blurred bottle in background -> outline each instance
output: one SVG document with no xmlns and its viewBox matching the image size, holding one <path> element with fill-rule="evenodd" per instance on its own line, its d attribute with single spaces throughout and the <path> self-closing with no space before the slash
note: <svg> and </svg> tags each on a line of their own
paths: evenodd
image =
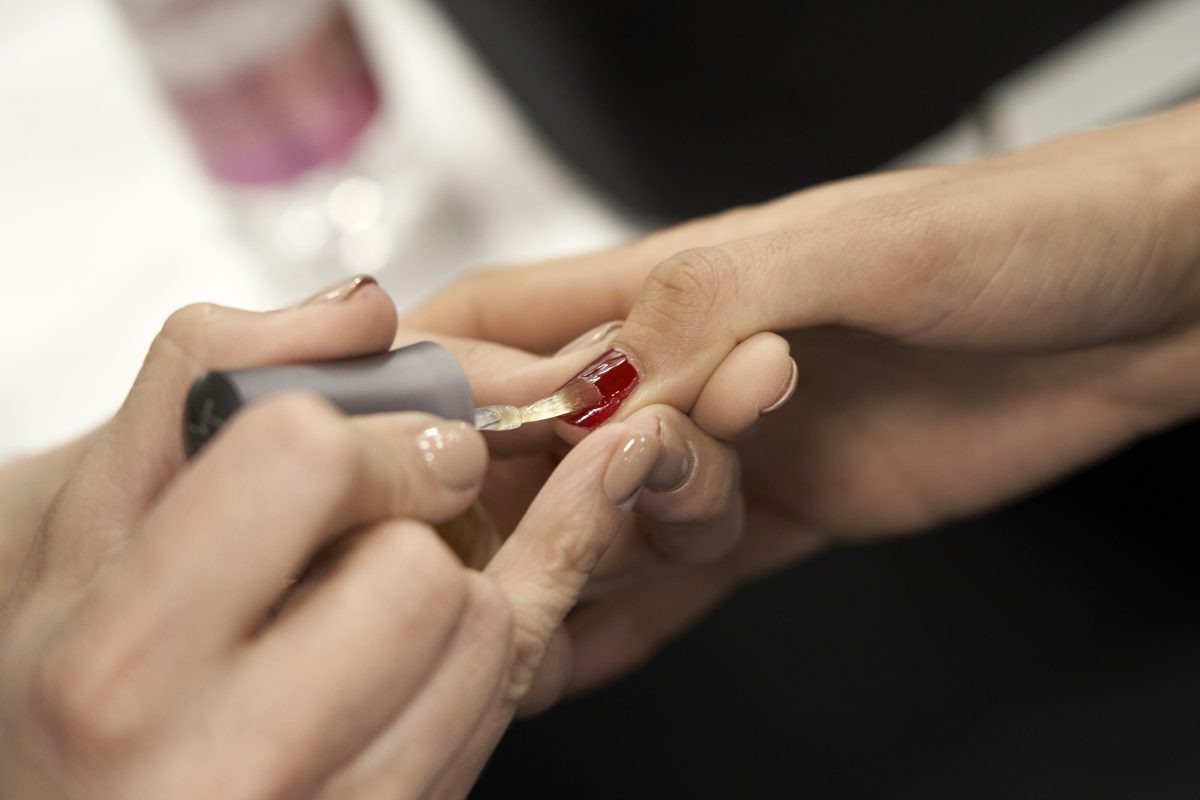
<svg viewBox="0 0 1200 800">
<path fill-rule="evenodd" d="M 239 228 L 283 281 L 309 287 L 343 272 L 380 272 L 393 262 L 431 206 L 433 184 L 400 136 L 394 120 L 386 112 L 377 78 L 350 14 L 341 0 L 117 0 L 204 167 L 222 189 Z"/>
</svg>

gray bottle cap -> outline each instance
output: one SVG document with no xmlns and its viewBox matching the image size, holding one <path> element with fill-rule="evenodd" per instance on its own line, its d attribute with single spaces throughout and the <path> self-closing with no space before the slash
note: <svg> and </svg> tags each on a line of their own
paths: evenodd
<svg viewBox="0 0 1200 800">
<path fill-rule="evenodd" d="M 190 389 L 185 406 L 184 435 L 188 456 L 194 454 L 239 407 L 272 393 L 287 390 L 311 391 L 323 396 L 347 414 L 364 414 L 394 411 L 418 411 L 472 423 L 474 418 L 474 401 L 464 370 L 446 348 L 433 342 L 421 342 L 391 352 L 367 357 L 319 363 L 284 365 L 245 370 L 209 372 L 201 375 Z"/>
</svg>

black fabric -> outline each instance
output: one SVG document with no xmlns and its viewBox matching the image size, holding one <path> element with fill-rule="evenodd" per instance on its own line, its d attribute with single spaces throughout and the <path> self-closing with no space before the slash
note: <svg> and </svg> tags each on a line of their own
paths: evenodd
<svg viewBox="0 0 1200 800">
<path fill-rule="evenodd" d="M 1119 6 L 1125 0 L 865 0 L 838 3 L 807 0 L 610 0 L 600 3 L 553 0 L 440 0 L 555 148 L 611 197 L 629 208 L 668 220 L 765 199 L 814 183 L 870 170 L 952 123 L 989 85 Z"/>
<path fill-rule="evenodd" d="M 514 727 L 483 777 L 474 798 L 762 798 L 964 800 L 1194 800 L 1200 793 L 1200 586 L 1196 578 L 1196 453 L 1200 452 L 1200 424 L 1154 439 L 1037 497 L 979 520 L 924 537 L 834 552 L 749 588 L 641 671 L 613 686 Z"/>
</svg>

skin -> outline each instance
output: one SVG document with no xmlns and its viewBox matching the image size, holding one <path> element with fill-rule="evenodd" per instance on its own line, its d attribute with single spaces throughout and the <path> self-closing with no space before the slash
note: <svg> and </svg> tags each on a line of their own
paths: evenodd
<svg viewBox="0 0 1200 800">
<path fill-rule="evenodd" d="M 465 510 L 475 494 L 399 491 L 404 452 L 401 417 L 347 421 L 309 398 L 285 397 L 245 415 L 191 467 L 183 466 L 176 425 L 183 392 L 197 370 L 378 352 L 392 340 L 391 308 L 369 289 L 342 305 L 267 316 L 251 334 L 209 307 L 168 324 L 123 412 L 90 441 L 10 466 L 0 478 L 4 511 L 33 524 L 7 540 L 0 635 L 0 725 L 23 749 L 0 752 L 0 775 L 16 795 L 105 796 L 462 796 L 518 704 L 531 711 L 626 671 L 740 582 L 834 543 L 905 533 L 988 508 L 1197 411 L 1197 307 L 1200 109 L 1193 106 L 1136 125 L 1082 136 L 977 164 L 866 177 L 684 225 L 610 252 L 473 278 L 407 320 L 399 341 L 439 332 L 469 369 L 480 403 L 530 401 L 562 382 L 601 351 L 587 349 L 543 359 L 588 326 L 626 318 L 614 341 L 643 371 L 643 382 L 613 422 L 590 434 L 544 426 L 494 436 L 481 494 L 491 521 L 483 573 L 465 569 L 427 526 Z M 684 441 L 691 463 L 680 485 L 649 485 L 629 518 L 602 493 L 604 467 L 637 431 L 659 443 Z M 335 540 L 333 565 L 290 593 L 263 587 L 283 585 Z M 209 499 L 249 489 L 279 502 L 214 505 Z M 800 378 L 793 402 L 759 419 L 786 389 L 793 358 Z M 295 447 L 313 447 L 319 476 L 295 474 Z M 593 570 L 589 605 L 560 625 Z M 274 452 L 273 481 L 244 465 Z M 372 477 L 374 491 L 356 496 L 347 475 Z M 255 580 L 229 592 L 238 567 L 252 567 Z M 259 514 L 304 511 L 280 527 Z M 405 655 L 379 651 L 384 629 Z M 395 574 L 425 577 L 398 588 Z M 560 436 L 578 444 L 565 458 Z"/>
<path fill-rule="evenodd" d="M 832 545 L 911 533 L 982 511 L 1034 489 L 1137 439 L 1196 415 L 1200 402 L 1200 104 L 1193 103 L 1134 124 L 1072 136 L 1030 149 L 963 165 L 879 174 L 810 189 L 766 204 L 684 224 L 609 251 L 553 262 L 481 273 L 445 290 L 405 324 L 545 352 L 605 319 L 627 320 L 614 341 L 642 369 L 642 383 L 615 418 L 629 422 L 652 406 L 680 409 L 698 430 L 719 440 L 735 440 L 746 426 L 730 424 L 738 405 L 719 402 L 725 358 L 746 342 L 769 331 L 783 335 L 798 366 L 798 386 L 789 405 L 765 417 L 753 435 L 735 443 L 746 502 L 746 536 L 729 516 L 731 549 L 703 565 L 681 566 L 690 555 L 684 542 L 577 614 L 568 625 L 575 656 L 569 688 L 589 688 L 630 668 L 745 580 Z"/>
<path fill-rule="evenodd" d="M 581 594 L 588 600 L 657 573 L 665 563 L 707 562 L 726 553 L 740 537 L 743 505 L 737 456 L 731 444 L 700 429 L 688 416 L 667 405 L 653 404 L 627 417 L 623 424 L 687 456 L 682 475 L 679 462 L 664 455 L 651 473 L 631 515 L 625 519 Z M 529 506 L 570 448 L 563 440 L 582 442 L 583 431 L 559 425 L 535 424 L 516 431 L 486 434 L 491 459 L 480 495 L 484 518 L 450 532 L 457 549 L 481 564 L 513 533 Z M 477 404 L 508 403 L 521 404 L 547 395 L 608 348 L 602 341 L 548 358 L 491 343 L 437 335 L 405 328 L 397 334 L 396 347 L 431 338 L 450 348 L 471 377 Z M 700 403 L 725 409 L 723 434 L 741 436 L 759 421 L 759 410 L 779 400 L 792 366 L 784 340 L 768 332 L 750 339 L 726 355 L 709 386 L 701 389 Z M 526 715 L 550 706 L 565 692 L 572 689 L 581 667 L 573 654 L 577 644 L 572 624 L 559 630 L 519 710 Z M 762 397 L 734 390 L 747 373 L 774 375 Z"/>
<path fill-rule="evenodd" d="M 475 500 L 488 463 L 483 440 L 464 426 L 413 413 L 346 418 L 315 396 L 281 394 L 240 412 L 192 462 L 184 462 L 179 426 L 183 396 L 199 370 L 362 355 L 387 348 L 395 334 L 395 307 L 373 283 L 342 301 L 263 315 L 208 306 L 189 307 L 167 321 L 121 411 L 100 431 L 61 450 L 7 466 L 1 479 L 6 520 L 36 522 L 32 529 L 8 528 L 0 610 L 0 793 L 7 797 L 72 798 L 463 797 L 537 675 L 557 631 L 654 464 L 658 445 L 625 422 L 611 427 L 567 454 L 482 571 L 464 566 L 432 527 L 463 512 Z M 453 442 L 455 461 L 417 446 L 433 427 Z M 650 458 L 614 473 L 612 465 L 635 443 Z"/>
<path fill-rule="evenodd" d="M 734 452 L 670 406 L 654 406 L 569 451 L 546 424 L 490 437 L 488 460 L 481 436 L 423 415 L 401 414 L 346 419 L 314 397 L 276 397 L 242 411 L 190 465 L 183 458 L 178 420 L 184 394 L 199 371 L 356 356 L 431 336 L 425 331 L 396 331 L 395 309 L 374 283 L 352 280 L 318 293 L 316 305 L 262 315 L 205 305 L 185 308 L 165 324 L 123 409 L 98 431 L 57 449 L 0 468 L 0 556 L 0 726 L 19 747 L 0 749 L 0 789 L 22 796 L 101 797 L 179 796 L 453 797 L 465 795 L 514 712 L 533 712 L 556 701 L 574 674 L 571 637 L 561 624 L 599 563 L 602 583 L 625 580 L 679 537 L 720 553 L 731 543 L 728 513 L 741 514 Z M 525 402 L 550 392 L 604 348 L 597 340 L 552 359 L 485 342 L 441 337 L 468 370 L 478 402 Z M 612 497 L 610 466 L 635 439 L 659 451 L 666 425 L 678 459 L 651 457 L 638 479 L 652 488 L 623 503 Z M 765 333 L 730 353 L 720 371 L 728 375 L 791 371 L 783 340 Z M 434 425 L 458 437 L 459 462 L 453 486 L 432 478 L 416 438 Z M 748 428 L 759 412 L 745 403 L 729 423 Z M 701 391 L 716 406 L 735 401 Z"/>
</svg>

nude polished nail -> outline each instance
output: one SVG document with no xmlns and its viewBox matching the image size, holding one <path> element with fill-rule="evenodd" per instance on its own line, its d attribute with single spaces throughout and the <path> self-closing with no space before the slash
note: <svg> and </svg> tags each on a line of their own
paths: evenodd
<svg viewBox="0 0 1200 800">
<path fill-rule="evenodd" d="M 476 486 L 482 481 L 487 464 L 487 449 L 481 436 L 464 422 L 446 421 L 420 431 L 417 438 L 417 447 L 425 464 L 433 473 L 441 484 L 452 490 L 462 490 Z"/>
<path fill-rule="evenodd" d="M 611 457 L 603 479 L 603 490 L 607 498 L 615 505 L 621 505 L 632 499 L 643 486 L 656 464 L 660 450 L 658 441 L 644 434 L 639 433 L 630 437 Z"/>
<path fill-rule="evenodd" d="M 589 365 L 564 386 L 577 382 L 590 383 L 599 392 L 599 400 L 561 418 L 564 422 L 588 429 L 594 429 L 613 416 L 625 400 L 638 385 L 641 376 L 626 354 L 613 348 Z"/>
<path fill-rule="evenodd" d="M 794 359 L 790 359 L 791 363 L 789 376 L 774 401 L 760 411 L 760 415 L 770 413 L 782 407 L 792 396 L 797 386 L 798 380 L 798 367 Z"/>
<path fill-rule="evenodd" d="M 695 457 L 693 448 L 670 423 L 660 418 L 658 422 L 658 437 L 661 443 L 661 451 L 655 466 L 646 482 L 649 488 L 659 491 L 669 492 L 679 488 L 688 481 L 692 473 Z"/>
<path fill-rule="evenodd" d="M 375 277 L 365 274 L 358 274 L 345 279 L 325 288 L 294 306 L 293 308 L 302 308 L 310 306 L 344 301 L 360 289 L 376 283 Z"/>
</svg>

